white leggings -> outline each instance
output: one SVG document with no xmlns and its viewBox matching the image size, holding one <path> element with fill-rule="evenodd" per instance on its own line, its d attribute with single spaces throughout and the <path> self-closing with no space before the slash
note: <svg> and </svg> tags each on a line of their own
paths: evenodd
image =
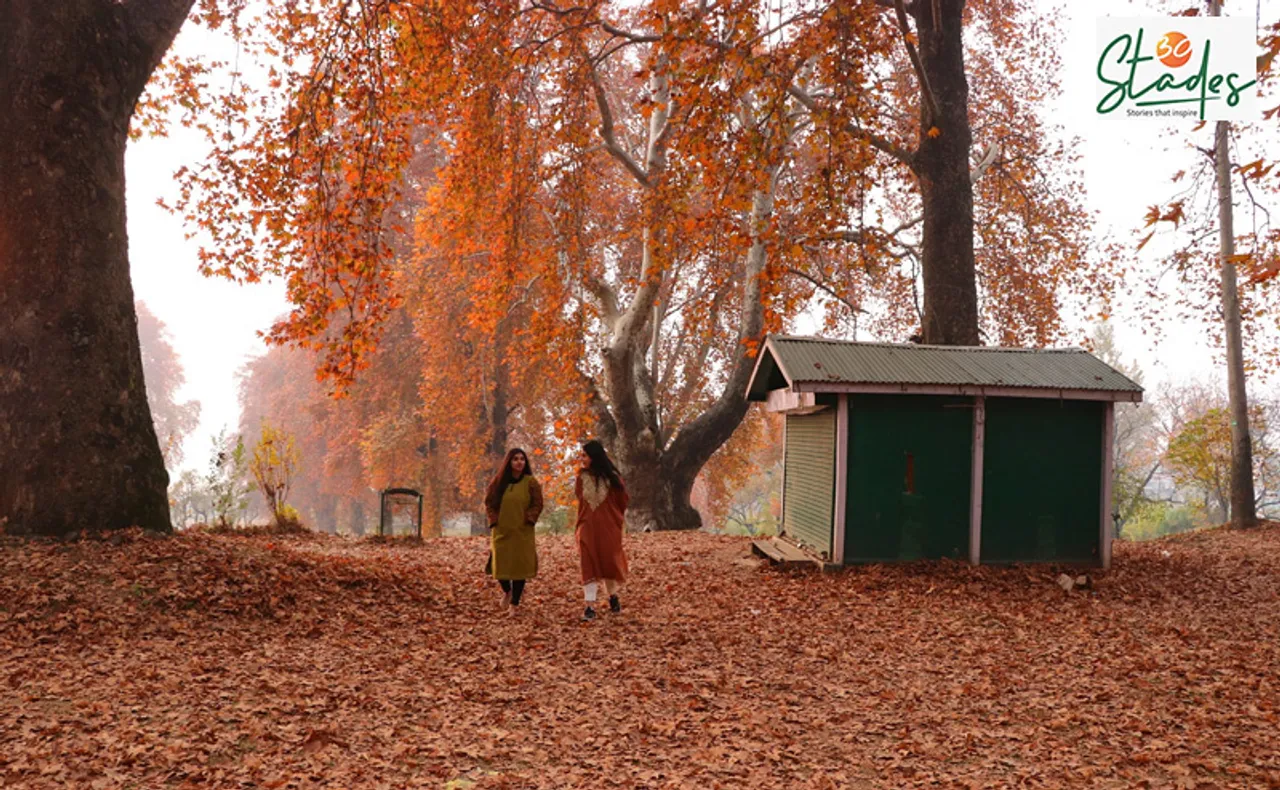
<svg viewBox="0 0 1280 790">
<path fill-rule="evenodd" d="M 584 589 L 585 599 L 587 603 L 595 603 L 597 596 L 599 583 L 595 580 L 584 584 Z M 611 596 L 615 595 L 620 586 L 618 581 L 611 579 L 603 579 L 607 594 Z"/>
</svg>

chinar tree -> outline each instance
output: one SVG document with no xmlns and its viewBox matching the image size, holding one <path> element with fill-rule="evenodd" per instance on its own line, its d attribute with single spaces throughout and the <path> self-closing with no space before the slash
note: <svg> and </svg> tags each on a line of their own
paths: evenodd
<svg viewBox="0 0 1280 790">
<path fill-rule="evenodd" d="M 1037 102 L 1053 92 L 1049 25 L 1032 26 L 1030 5 L 956 0 L 877 3 L 729 0 L 714 3 L 406 2 L 366 1 L 339 5 L 303 2 L 264 10 L 256 24 L 239 26 L 246 52 L 272 53 L 275 102 L 188 90 L 182 101 L 212 114 L 210 160 L 184 173 L 178 210 L 214 238 L 204 260 L 209 272 L 250 280 L 269 273 L 286 277 L 296 310 L 274 328 L 271 339 L 322 351 L 321 373 L 342 385 L 361 373 L 390 316 L 413 292 L 418 332 L 429 339 L 446 323 L 458 327 L 450 342 L 467 360 L 487 413 L 554 408 L 549 399 L 569 391 L 576 414 L 553 415 L 556 440 L 566 447 L 590 431 L 611 443 L 632 489 L 632 527 L 693 528 L 701 522 L 688 497 L 696 475 L 744 419 L 746 382 L 764 332 L 778 330 L 816 297 L 883 336 L 904 337 L 919 327 L 931 343 L 975 343 L 982 338 L 1039 343 L 1059 336 L 1062 291 L 1104 287 L 1104 277 L 1081 277 L 1087 219 L 1066 188 L 1072 160 L 1036 115 Z M 426 128 L 442 150 L 442 164 L 427 185 L 408 174 Z M 512 394 L 511 382 L 528 378 L 531 358 L 553 385 Z M 429 190 L 415 219 L 395 210 L 416 189 Z M 396 252 L 405 234 L 414 234 L 418 258 Z M 985 138 L 980 157 L 970 155 L 975 128 Z M 454 272 L 447 285 L 428 272 Z"/>
<path fill-rule="evenodd" d="M 193 0 L 0 0 L 0 151 L 0 452 L 0 520 L 10 532 L 56 535 L 87 529 L 112 529 L 134 526 L 169 531 L 168 478 L 147 403 L 129 267 L 125 214 L 124 153 L 134 107 L 192 6 Z"/>
</svg>

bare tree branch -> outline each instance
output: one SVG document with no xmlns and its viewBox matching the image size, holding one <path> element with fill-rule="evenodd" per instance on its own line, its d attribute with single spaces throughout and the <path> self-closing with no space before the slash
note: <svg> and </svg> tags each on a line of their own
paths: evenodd
<svg viewBox="0 0 1280 790">
<path fill-rule="evenodd" d="M 881 136 L 880 136 L 859 127 L 850 122 L 845 124 L 844 129 L 850 134 L 865 141 L 880 151 L 893 157 L 914 171 L 915 167 L 915 154 Z M 787 92 L 812 113 L 820 113 L 822 109 L 810 94 L 803 88 L 795 85 L 790 85 Z"/>
<path fill-rule="evenodd" d="M 600 25 L 602 29 L 614 36 L 626 39 L 634 43 L 652 43 L 661 40 L 661 36 L 649 34 L 640 34 L 622 29 L 606 21 L 602 21 Z"/>
<path fill-rule="evenodd" d="M 998 142 L 987 146 L 983 151 L 979 159 L 972 168 L 970 173 L 971 183 L 976 183 L 998 159 L 1001 153 L 1001 147 Z"/>
<path fill-rule="evenodd" d="M 938 117 L 937 101 L 912 38 L 912 34 L 908 23 L 906 10 L 903 0 L 893 0 L 898 25 L 911 62 L 922 87 L 922 93 L 929 111 L 928 119 L 930 124 L 934 123 Z M 935 17 L 935 24 L 939 23 L 939 19 Z"/>
<path fill-rule="evenodd" d="M 610 154 L 622 164 L 643 187 L 648 188 L 652 186 L 648 174 L 618 142 L 616 137 L 614 118 L 604 88 L 597 71 L 593 68 L 591 74 L 595 97 L 601 117 L 600 133 Z"/>
<path fill-rule="evenodd" d="M 855 315 L 862 314 L 869 314 L 866 310 L 854 304 L 837 292 L 834 288 L 822 281 L 800 270 L 793 268 L 787 268 L 785 272 L 806 281 L 843 305 Z"/>
</svg>

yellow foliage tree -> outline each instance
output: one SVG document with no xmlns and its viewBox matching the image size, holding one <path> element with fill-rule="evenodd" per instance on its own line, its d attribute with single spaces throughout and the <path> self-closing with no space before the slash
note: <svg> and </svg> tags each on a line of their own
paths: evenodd
<svg viewBox="0 0 1280 790">
<path fill-rule="evenodd" d="M 265 418 L 262 423 L 260 437 L 252 452 L 251 472 L 267 505 L 271 509 L 274 525 L 279 526 L 296 524 L 298 520 L 296 511 L 286 505 L 287 497 L 298 469 L 300 458 L 293 436 L 282 429 L 273 426 Z"/>
<path fill-rule="evenodd" d="M 1212 519 L 1225 520 L 1230 517 L 1231 428 L 1229 410 L 1215 406 L 1187 424 L 1169 444 L 1166 459 L 1178 486 L 1194 489 L 1203 497 L 1203 504 Z M 1261 509 L 1275 505 L 1271 502 L 1279 459 L 1267 436 L 1269 424 L 1268 415 L 1263 405 L 1254 403 L 1250 409 L 1250 428 L 1257 451 L 1253 457 L 1256 505 Z"/>
</svg>

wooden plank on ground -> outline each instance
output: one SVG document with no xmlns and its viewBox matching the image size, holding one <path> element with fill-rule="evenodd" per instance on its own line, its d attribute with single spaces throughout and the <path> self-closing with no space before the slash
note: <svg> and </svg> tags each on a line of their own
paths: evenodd
<svg viewBox="0 0 1280 790">
<path fill-rule="evenodd" d="M 774 564 L 784 568 L 807 565 L 812 566 L 818 562 L 816 558 L 789 542 L 775 538 L 754 540 L 752 544 L 753 553 L 768 559 Z"/>
<path fill-rule="evenodd" d="M 757 555 L 776 563 L 781 562 L 783 558 L 782 554 L 775 548 L 773 539 L 757 539 L 752 542 L 752 551 Z"/>
</svg>

